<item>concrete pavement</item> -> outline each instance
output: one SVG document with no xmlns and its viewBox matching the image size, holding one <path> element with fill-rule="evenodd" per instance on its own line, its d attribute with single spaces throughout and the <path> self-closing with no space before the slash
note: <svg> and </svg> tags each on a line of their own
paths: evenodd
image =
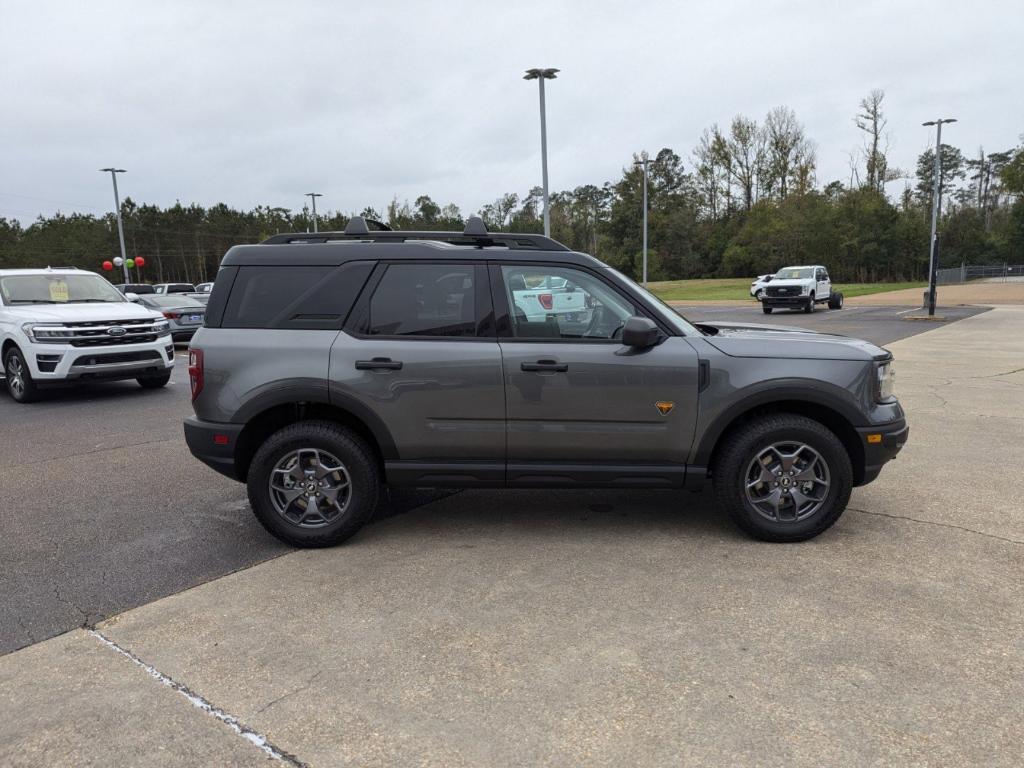
<svg viewBox="0 0 1024 768">
<path fill-rule="evenodd" d="M 709 495 L 687 496 L 672 492 L 466 492 L 376 523 L 343 548 L 295 552 L 114 617 L 96 627 L 117 648 L 82 630 L 0 658 L 0 764 L 138 763 L 141 720 L 118 720 L 117 712 L 151 712 L 159 721 L 148 744 L 170 744 L 171 753 L 147 752 L 151 765 L 274 759 L 116 650 L 122 648 L 300 762 L 312 765 L 959 765 L 1018 766 L 1024 737 L 1024 506 L 1018 487 L 1024 459 L 1024 307 L 1002 307 L 889 345 L 897 359 L 898 391 L 911 416 L 911 442 L 875 484 L 855 491 L 849 509 L 833 530 L 810 543 L 772 546 L 745 539 L 712 510 Z"/>
</svg>

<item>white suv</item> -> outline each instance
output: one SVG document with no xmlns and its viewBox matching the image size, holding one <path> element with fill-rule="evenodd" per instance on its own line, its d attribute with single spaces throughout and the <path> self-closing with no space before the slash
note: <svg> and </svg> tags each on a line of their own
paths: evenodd
<svg viewBox="0 0 1024 768">
<path fill-rule="evenodd" d="M 168 321 L 159 314 L 129 301 L 107 281 L 95 273 L 72 268 L 47 268 L 43 269 L 0 269 L 0 351 L 7 390 L 15 401 L 25 403 L 35 399 L 40 387 L 92 380 L 135 379 L 145 388 L 162 387 L 169 381 L 174 362 L 174 350 Z"/>
</svg>

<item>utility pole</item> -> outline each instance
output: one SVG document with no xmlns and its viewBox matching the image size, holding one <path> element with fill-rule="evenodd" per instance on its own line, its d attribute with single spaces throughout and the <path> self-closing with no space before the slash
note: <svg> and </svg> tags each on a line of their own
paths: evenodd
<svg viewBox="0 0 1024 768">
<path fill-rule="evenodd" d="M 643 221 L 642 228 L 642 285 L 647 288 L 648 278 L 648 167 L 651 161 L 646 151 L 641 153 L 641 160 L 633 162 L 635 166 L 642 166 L 643 172 L 643 208 L 642 217 Z"/>
<path fill-rule="evenodd" d="M 938 264 L 938 245 L 937 226 L 941 203 L 941 132 L 943 124 L 957 122 L 955 118 L 941 118 L 937 120 L 925 122 L 923 126 L 936 126 L 936 140 L 933 189 L 933 198 L 931 230 L 929 268 L 928 315 L 934 317 L 936 305 L 936 275 Z"/>
<path fill-rule="evenodd" d="M 304 194 L 312 199 L 312 210 L 313 232 L 318 233 L 318 224 L 316 206 L 316 198 L 323 196 L 321 193 L 312 192 Z"/>
<path fill-rule="evenodd" d="M 124 282 L 126 284 L 130 283 L 128 272 L 126 251 L 121 212 L 116 178 L 116 174 L 127 172 L 123 169 L 112 167 L 102 169 L 98 169 L 102 172 L 109 172 L 112 178 L 115 203 L 116 218 L 118 230 Z"/>
<path fill-rule="evenodd" d="M 525 80 L 537 79 L 539 83 L 542 163 L 543 198 L 543 213 L 544 235 L 550 238 L 549 195 L 547 157 L 546 122 L 545 87 L 544 83 L 546 79 L 555 79 L 560 70 L 553 68 L 534 68 L 528 70 L 524 76 Z"/>
</svg>

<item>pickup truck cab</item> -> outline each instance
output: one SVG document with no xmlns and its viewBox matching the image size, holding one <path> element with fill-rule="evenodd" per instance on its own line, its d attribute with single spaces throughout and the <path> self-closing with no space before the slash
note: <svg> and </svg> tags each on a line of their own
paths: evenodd
<svg viewBox="0 0 1024 768">
<path fill-rule="evenodd" d="M 7 391 L 16 402 L 27 403 L 37 398 L 40 388 L 98 380 L 135 379 L 145 388 L 163 387 L 169 381 L 174 362 L 174 352 L 169 323 L 160 314 L 133 303 L 99 274 L 72 268 L 48 268 L 44 269 L 0 269 L 0 350 Z"/>
<path fill-rule="evenodd" d="M 761 295 L 762 310 L 766 314 L 771 314 L 774 309 L 794 309 L 809 313 L 813 312 L 817 304 L 827 304 L 830 309 L 841 309 L 843 305 L 843 295 L 833 291 L 830 278 L 825 267 L 820 265 L 787 267 L 778 271 L 764 288 Z"/>
</svg>

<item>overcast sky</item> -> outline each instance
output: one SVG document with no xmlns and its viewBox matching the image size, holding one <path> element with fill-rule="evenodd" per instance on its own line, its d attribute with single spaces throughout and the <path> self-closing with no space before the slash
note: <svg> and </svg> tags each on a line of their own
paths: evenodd
<svg viewBox="0 0 1024 768">
<path fill-rule="evenodd" d="M 860 98 L 874 88 L 885 89 L 891 164 L 909 169 L 934 136 L 919 123 L 942 115 L 960 118 L 945 136 L 967 154 L 1016 146 L 1024 129 L 1024 5 L 1021 0 L 904 2 L 884 1 L 639 2 L 359 2 L 59 2 L 0 0 L 0 215 L 30 223 L 39 213 L 112 210 L 110 183 L 96 169 L 113 163 L 129 171 L 119 179 L 123 196 L 155 204 L 223 202 L 246 210 L 260 204 L 300 209 L 307 191 L 324 193 L 319 207 L 350 212 L 428 193 L 439 203 L 455 202 L 466 215 L 505 191 L 524 193 L 541 180 L 537 84 L 521 80 L 526 67 L 558 67 L 563 71 L 547 88 L 551 190 L 616 179 L 635 151 L 671 146 L 691 169 L 691 152 L 703 128 L 742 113 L 760 120 L 773 105 L 790 105 L 817 146 L 819 184 L 849 179 L 848 154 L 862 140 L 852 120 Z"/>
</svg>

